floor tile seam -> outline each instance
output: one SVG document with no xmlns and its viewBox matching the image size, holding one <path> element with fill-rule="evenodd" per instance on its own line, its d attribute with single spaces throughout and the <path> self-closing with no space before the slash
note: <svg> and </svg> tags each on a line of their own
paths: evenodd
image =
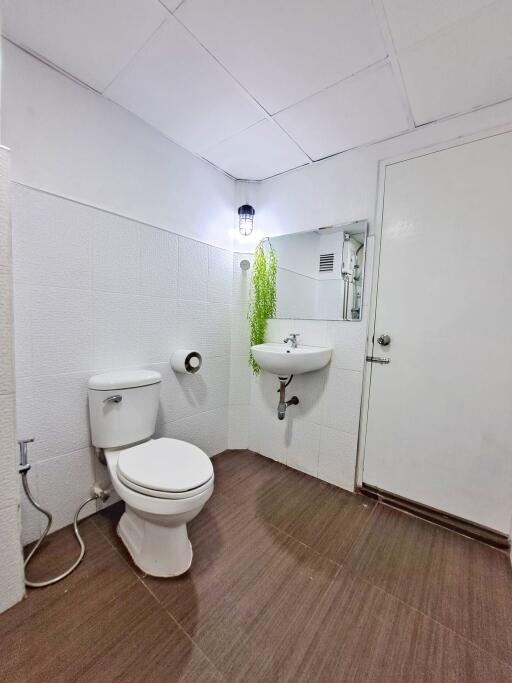
<svg viewBox="0 0 512 683">
<path fill-rule="evenodd" d="M 151 596 L 154 600 L 165 613 L 167 616 L 185 636 L 202 654 L 222 680 L 226 680 L 224 676 L 210 658 L 201 647 L 174 616 L 172 613 L 144 581 L 145 575 L 143 577 L 137 576 L 137 578 L 144 588 Z"/>
<path fill-rule="evenodd" d="M 354 550 L 358 541 L 361 539 L 366 532 L 372 520 L 376 513 L 378 502 L 373 507 L 364 523 L 349 547 L 345 555 L 344 560 L 342 564 L 346 565 Z"/>
<path fill-rule="evenodd" d="M 278 526 L 260 517 L 261 520 L 267 525 L 271 527 L 280 533 L 281 533 L 295 542 L 298 543 L 312 552 L 316 555 L 328 561 L 337 567 L 337 574 L 344 564 L 335 560 L 306 543 L 302 540 L 287 532 Z"/>
<path fill-rule="evenodd" d="M 358 578 L 364 583 L 370 586 L 388 597 L 390 597 L 411 610 L 421 615 L 442 628 L 450 632 L 479 651 L 489 656 L 495 661 L 507 667 L 512 673 L 512 664 L 508 662 L 466 636 L 460 633 L 453 628 L 440 621 L 429 614 L 393 594 L 364 577 L 362 577 L 357 571 L 349 570 L 352 574 Z"/>
<path fill-rule="evenodd" d="M 100 525 L 94 522 L 97 529 L 123 563 L 130 571 L 134 576 L 138 580 L 139 576 L 135 570 L 130 562 L 123 555 L 113 542 L 107 533 L 104 532 Z"/>
<path fill-rule="evenodd" d="M 123 563 L 127 566 L 135 578 L 159 605 L 164 610 L 167 615 L 185 635 L 199 650 L 222 679 L 225 680 L 223 675 L 219 672 L 217 668 L 202 649 L 174 617 L 143 580 L 146 576 L 146 573 L 142 576 L 136 573 L 130 563 L 122 554 L 114 544 L 107 534 L 102 530 L 101 525 L 94 523 L 98 530 L 121 559 Z M 117 598 L 119 594 L 114 597 Z"/>
</svg>

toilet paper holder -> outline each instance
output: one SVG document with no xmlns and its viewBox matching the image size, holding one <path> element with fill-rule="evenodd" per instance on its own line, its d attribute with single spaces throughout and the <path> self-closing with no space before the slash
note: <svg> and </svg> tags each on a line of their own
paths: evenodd
<svg viewBox="0 0 512 683">
<path fill-rule="evenodd" d="M 170 362 L 173 369 L 176 373 L 191 374 L 196 374 L 200 369 L 202 365 L 202 357 L 200 353 L 194 350 L 179 349 L 172 354 Z"/>
</svg>

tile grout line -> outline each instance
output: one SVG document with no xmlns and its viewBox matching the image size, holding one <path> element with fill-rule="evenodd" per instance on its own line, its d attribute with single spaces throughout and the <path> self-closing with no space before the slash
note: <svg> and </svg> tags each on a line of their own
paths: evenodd
<svg viewBox="0 0 512 683">
<path fill-rule="evenodd" d="M 388 596 L 398 601 L 405 606 L 419 613 L 426 618 L 451 632 L 480 651 L 485 653 L 491 657 L 496 661 L 502 663 L 512 670 L 512 665 L 469 638 L 420 609 L 402 599 L 366 578 L 361 575 L 360 571 L 350 569 L 348 570 L 362 581 Z M 376 515 L 381 505 L 387 508 L 392 507 L 386 505 L 380 501 L 377 501 L 368 519 L 356 540 L 360 539 L 362 533 L 369 523 L 374 515 Z M 355 540 L 345 559 L 346 561 L 352 552 L 356 542 Z M 441 526 L 434 523 L 432 525 L 442 528 Z M 407 515 L 420 519 L 414 515 Z M 400 509 L 396 512 L 402 512 Z M 487 544 L 482 544 L 488 547 Z M 471 540 L 475 540 L 468 537 Z"/>
<path fill-rule="evenodd" d="M 397 601 L 401 604 L 426 618 L 427 619 L 450 632 L 479 651 L 484 653 L 489 656 L 495 661 L 506 666 L 512 673 L 512 664 L 502 659 L 498 656 L 459 632 L 435 618 L 431 615 L 412 605 L 369 580 L 356 571 L 349 570 L 364 583 L 372 587 L 381 593 Z"/>
<path fill-rule="evenodd" d="M 367 530 L 368 527 L 373 518 L 376 514 L 378 505 L 378 501 L 373 507 L 369 514 L 367 519 L 364 523 L 362 527 L 350 546 L 344 559 L 344 564 L 346 563 L 355 548 L 356 544 Z"/>
<path fill-rule="evenodd" d="M 226 679 L 203 650 L 188 633 L 174 617 L 143 580 L 148 575 L 144 574 L 141 576 L 134 570 L 130 563 L 122 554 L 109 537 L 97 523 L 93 519 L 94 526 L 107 541 L 126 566 L 130 569 L 131 573 L 135 576 L 136 580 L 140 582 L 144 588 L 159 605 L 163 609 L 166 614 L 172 621 L 203 655 L 217 673 L 221 676 L 222 680 Z"/>
<path fill-rule="evenodd" d="M 177 620 L 173 615 L 159 599 L 144 581 L 146 574 L 142 577 L 136 576 L 145 589 L 152 597 L 166 614 L 168 617 L 179 629 L 187 638 L 203 655 L 217 673 L 221 676 L 222 680 L 226 680 L 224 676 L 210 658 L 193 638 Z"/>
<path fill-rule="evenodd" d="M 330 562 L 335 565 L 340 569 L 342 568 L 343 564 L 335 560 L 320 552 L 311 546 L 287 532 L 282 529 L 281 528 L 257 515 L 255 515 L 255 519 L 260 519 L 267 525 L 272 528 L 281 533 L 295 542 L 304 547 L 316 555 Z"/>
<path fill-rule="evenodd" d="M 297 542 L 306 547 L 313 552 L 341 567 L 345 564 L 356 543 L 359 539 L 369 523 L 377 507 L 378 503 L 376 503 L 370 513 L 367 520 L 364 522 L 363 526 L 350 546 L 345 557 L 341 563 L 333 559 L 324 553 L 314 548 L 300 539 L 286 531 L 279 526 L 270 522 L 257 512 L 253 513 L 254 518 L 262 520 L 265 523 Z M 236 499 L 229 495 L 229 493 L 223 492 L 217 495 L 224 496 L 234 503 L 237 503 Z M 318 481 L 322 481 L 312 475 L 302 472 L 302 474 L 309 476 Z M 284 465 L 287 468 L 295 471 L 299 471 Z M 355 491 L 352 495 L 358 495 Z M 340 491 L 347 491 L 344 489 L 340 489 Z M 353 492 L 346 492 L 350 494 Z"/>
</svg>

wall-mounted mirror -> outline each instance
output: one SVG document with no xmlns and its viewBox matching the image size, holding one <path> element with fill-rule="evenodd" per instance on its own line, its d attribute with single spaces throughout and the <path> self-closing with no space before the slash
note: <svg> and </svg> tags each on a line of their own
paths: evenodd
<svg viewBox="0 0 512 683">
<path fill-rule="evenodd" d="M 277 318 L 284 318 L 358 321 L 362 319 L 363 289 L 368 223 L 365 219 L 354 223 L 334 225 L 304 232 L 285 235 L 271 238 L 272 245 L 277 254 L 278 265 L 277 280 Z"/>
</svg>

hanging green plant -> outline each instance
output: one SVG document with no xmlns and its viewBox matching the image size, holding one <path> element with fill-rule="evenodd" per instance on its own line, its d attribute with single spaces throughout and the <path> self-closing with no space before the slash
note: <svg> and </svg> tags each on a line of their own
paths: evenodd
<svg viewBox="0 0 512 683">
<path fill-rule="evenodd" d="M 248 317 L 250 328 L 250 345 L 260 344 L 264 342 L 267 323 L 268 319 L 276 316 L 276 292 L 277 256 L 268 239 L 260 241 L 255 250 L 252 270 L 250 303 Z M 254 374 L 259 374 L 260 368 L 250 351 L 249 360 Z M 268 256 L 266 254 L 263 246 L 266 240 L 268 244 Z"/>
</svg>

